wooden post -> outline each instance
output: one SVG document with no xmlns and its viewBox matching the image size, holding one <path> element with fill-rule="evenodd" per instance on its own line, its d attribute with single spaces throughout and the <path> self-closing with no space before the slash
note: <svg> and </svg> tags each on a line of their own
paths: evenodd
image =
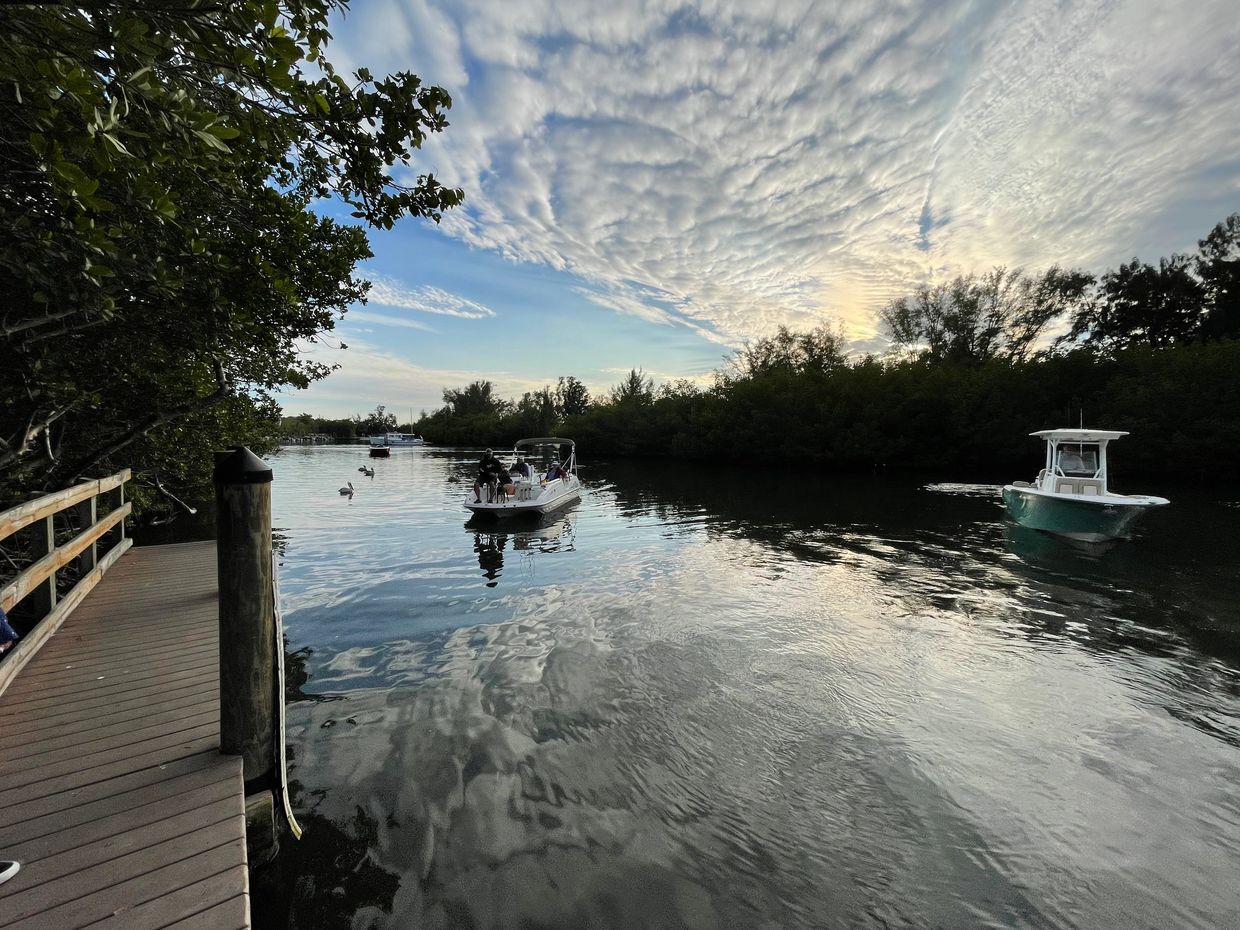
<svg viewBox="0 0 1240 930">
<path fill-rule="evenodd" d="M 79 528 L 78 533 L 84 532 L 94 525 L 97 520 L 97 496 L 93 496 L 76 506 Z M 97 544 L 93 542 L 78 556 L 78 567 L 79 575 L 84 575 L 95 568 L 97 561 Z M 121 534 L 123 539 L 123 520 Z"/>
<path fill-rule="evenodd" d="M 275 622 L 273 594 L 271 520 L 271 468 L 246 448 L 216 453 L 214 480 L 216 485 L 220 658 L 220 729 L 222 753 L 242 756 L 246 785 L 271 776 L 276 760 L 274 737 L 275 656 L 274 652 Z"/>
<path fill-rule="evenodd" d="M 117 508 L 123 507 L 125 503 L 125 486 L 123 482 L 117 487 Z M 119 529 L 118 542 L 126 538 L 126 529 L 124 520 L 122 519 L 119 524 Z"/>
<path fill-rule="evenodd" d="M 31 525 L 31 554 L 35 562 L 51 553 L 55 548 L 54 513 Z M 57 597 L 56 586 L 56 574 L 54 570 L 46 581 L 39 583 L 26 597 L 36 619 L 41 619 L 49 614 L 55 606 Z"/>
<path fill-rule="evenodd" d="M 242 756 L 246 798 L 247 855 L 251 870 L 269 862 L 278 851 L 273 788 L 279 784 L 276 766 L 279 755 L 274 700 L 284 698 L 276 695 L 275 617 L 271 521 L 271 468 L 244 446 L 229 451 L 215 453 L 215 477 L 217 510 L 217 564 L 219 595 L 220 681 L 220 721 L 221 753 Z"/>
</svg>

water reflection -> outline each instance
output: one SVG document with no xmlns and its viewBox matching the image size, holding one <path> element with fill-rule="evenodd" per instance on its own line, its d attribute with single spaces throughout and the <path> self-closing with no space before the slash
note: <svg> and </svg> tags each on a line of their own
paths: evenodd
<svg viewBox="0 0 1240 930">
<path fill-rule="evenodd" d="M 277 518 L 288 537 L 283 578 L 290 646 L 297 659 L 289 734 L 310 844 L 293 895 L 294 926 L 389 927 L 820 927 L 824 926 L 1205 927 L 1233 925 L 1240 901 L 1233 879 L 1240 840 L 1240 660 L 1237 656 L 1235 510 L 1178 493 L 1176 512 L 1151 518 L 1140 540 L 1087 555 L 1015 532 L 984 486 L 774 475 L 755 496 L 747 470 L 593 463 L 582 505 L 545 526 L 461 525 L 459 490 L 448 480 L 473 453 L 432 451 L 390 462 L 350 513 L 334 507 L 326 517 L 297 497 L 345 466 L 348 451 L 298 459 L 276 476 Z M 371 877 L 353 889 L 342 874 L 358 870 Z"/>
<path fill-rule="evenodd" d="M 485 517 L 475 517 L 466 522 L 466 529 L 472 531 L 474 551 L 487 587 L 493 588 L 497 586 L 504 567 L 504 553 L 510 542 L 514 552 L 530 555 L 545 552 L 571 552 L 575 549 L 574 530 L 575 518 L 571 510 L 567 512 L 561 510 L 554 513 L 522 518 L 512 518 L 501 523 Z"/>
</svg>

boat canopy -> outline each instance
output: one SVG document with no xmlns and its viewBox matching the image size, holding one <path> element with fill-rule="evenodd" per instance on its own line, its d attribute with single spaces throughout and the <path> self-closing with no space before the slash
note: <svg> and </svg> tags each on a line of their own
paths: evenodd
<svg viewBox="0 0 1240 930">
<path fill-rule="evenodd" d="M 1128 435 L 1127 431 L 1114 431 L 1083 429 L 1052 429 L 1034 432 L 1028 435 L 1043 439 L 1049 442 L 1107 442 Z"/>
<path fill-rule="evenodd" d="M 548 445 L 552 444 L 561 445 L 569 445 L 575 447 L 575 443 L 573 440 L 559 437 L 538 437 L 534 438 L 521 439 L 515 444 L 514 448 L 518 448 L 529 445 Z"/>
</svg>

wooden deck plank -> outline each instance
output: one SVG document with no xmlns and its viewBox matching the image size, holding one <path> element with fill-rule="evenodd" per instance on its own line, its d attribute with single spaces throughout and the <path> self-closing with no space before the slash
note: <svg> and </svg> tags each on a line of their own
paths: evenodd
<svg viewBox="0 0 1240 930">
<path fill-rule="evenodd" d="M 86 693 L 83 688 L 68 688 L 46 693 L 37 691 L 35 696 L 16 695 L 10 706 L 8 693 L 5 694 L 6 714 L 22 714 L 41 709 L 58 706 L 70 699 L 81 699 L 86 696 L 99 700 L 102 706 L 112 699 L 130 692 L 175 683 L 178 678 L 198 674 L 209 674 L 214 670 L 218 671 L 218 660 L 200 659 L 192 666 L 171 669 L 165 668 L 146 674 L 140 674 L 128 680 L 115 678 L 109 675 L 97 676 Z"/>
<path fill-rule="evenodd" d="M 32 769 L 38 770 L 39 777 L 54 777 L 65 762 L 73 763 L 77 768 L 84 769 L 115 759 L 118 752 L 130 753 L 150 748 L 150 744 L 174 734 L 180 735 L 198 728 L 218 727 L 218 709 L 208 706 L 191 715 L 176 712 L 171 719 L 152 720 L 151 716 L 135 722 L 130 727 L 116 730 L 111 735 L 52 748 L 19 758 L 8 759 L 0 764 L 0 782 L 12 785 L 23 784 L 15 776 Z"/>
<path fill-rule="evenodd" d="M 248 896 L 239 896 L 166 926 L 168 930 L 217 930 L 217 928 L 240 928 L 249 927 L 249 903 Z"/>
<path fill-rule="evenodd" d="M 6 900 L 22 906 L 28 899 L 36 905 L 16 911 L 11 923 L 0 925 L 20 930 L 77 930 L 159 898 L 170 895 L 201 882 L 203 878 L 237 868 L 238 861 L 245 862 L 245 840 L 240 838 L 208 850 L 196 851 L 183 858 L 177 858 L 176 841 L 146 849 L 125 865 L 135 873 L 119 882 L 107 880 L 103 887 L 78 896 L 72 881 L 61 882 L 61 886 L 67 888 L 71 897 L 40 895 L 40 887 Z M 85 882 L 84 888 L 93 888 L 94 874 L 75 873 L 72 880 Z M 105 863 L 100 868 L 115 868 L 117 863 Z M 216 892 L 231 897 L 224 889 Z"/>
<path fill-rule="evenodd" d="M 0 851 L 24 863 L 20 874 L 0 888 L 0 927 L 26 929 L 87 927 L 161 928 L 176 925 L 186 930 L 241 930 L 249 926 L 249 893 L 245 851 L 245 820 L 240 758 L 218 755 L 218 637 L 215 551 L 213 542 L 133 549 L 122 557 L 21 671 L 0 700 Z"/>
<path fill-rule="evenodd" d="M 70 877 L 79 896 L 105 887 L 126 876 L 145 874 L 149 862 L 166 862 L 182 856 L 187 849 L 196 852 L 212 847 L 216 824 L 226 824 L 222 831 L 235 826 L 235 813 L 232 809 L 230 793 L 225 791 L 223 796 L 201 807 L 179 813 L 171 817 L 148 819 L 146 823 L 133 822 L 129 829 L 57 850 L 51 849 L 52 841 L 35 843 L 13 853 L 24 865 L 16 877 L 0 887 L 0 904 L 13 895 L 44 889 L 48 899 L 59 900 L 56 879 Z M 92 872 L 92 878 L 84 878 L 84 872 Z"/>
<path fill-rule="evenodd" d="M 121 911 L 114 916 L 91 926 L 91 930 L 161 930 L 168 927 L 222 930 L 249 926 L 249 907 L 248 896 L 239 896 L 207 910 L 202 910 L 204 900 L 214 901 L 236 885 L 239 878 L 236 869 L 231 869 L 174 892 L 133 908 Z"/>
<path fill-rule="evenodd" d="M 0 799 L 0 807 L 11 824 L 23 823 L 119 797 L 132 791 L 155 790 L 167 781 L 204 770 L 214 770 L 231 762 L 211 747 L 199 754 L 161 765 L 127 773 L 123 775 L 36 798 L 30 798 L 7 808 Z"/>
<path fill-rule="evenodd" d="M 162 702 L 142 719 L 140 731 L 133 730 L 134 720 L 122 719 L 114 722 L 103 719 L 93 725 L 90 721 L 58 727 L 53 731 L 27 735 L 20 745 L 5 756 L 9 760 L 19 760 L 37 756 L 45 756 L 52 751 L 72 746 L 81 751 L 87 751 L 103 741 L 123 733 L 140 732 L 185 718 L 210 713 L 219 703 L 214 699 L 204 699 L 200 694 L 192 694 L 177 701 Z"/>
<path fill-rule="evenodd" d="M 0 825 L 0 849 L 11 850 L 18 845 L 47 836 L 64 833 L 80 826 L 84 827 L 98 820 L 141 807 L 169 800 L 179 809 L 184 809 L 189 798 L 194 793 L 223 782 L 231 783 L 236 774 L 231 770 L 216 766 L 181 772 L 160 782 L 96 799 L 65 809 L 45 813 L 41 816 L 17 822 Z"/>
<path fill-rule="evenodd" d="M 178 648 L 165 650 L 154 646 L 137 656 L 132 652 L 48 673 L 38 686 L 24 689 L 20 693 L 34 699 L 45 695 L 61 697 L 79 692 L 83 686 L 101 680 L 135 681 L 158 672 L 174 668 L 205 666 L 218 661 L 218 646 L 214 641 L 183 642 Z"/>
<path fill-rule="evenodd" d="M 165 697 L 169 701 L 176 700 L 188 694 L 202 695 L 205 700 L 213 695 L 218 701 L 218 676 L 206 675 L 180 683 L 176 688 L 153 687 L 148 691 L 140 691 L 110 703 L 101 708 L 95 705 L 88 699 L 65 703 L 53 713 L 46 711 L 36 716 L 28 716 L 0 722 L 0 731 L 6 739 L 11 736 L 14 742 L 30 733 L 46 731 L 50 728 L 68 728 L 71 723 L 114 720 L 133 713 L 134 709 L 149 706 L 152 695 Z"/>
<path fill-rule="evenodd" d="M 107 645 L 90 648 L 84 643 L 68 643 L 61 650 L 47 652 L 48 659 L 54 662 L 59 659 L 65 663 L 64 669 L 79 668 L 92 663 L 108 663 L 114 661 L 116 656 L 126 654 L 131 650 L 128 644 Z M 178 626 L 170 625 L 163 626 L 157 631 L 147 631 L 146 642 L 151 649 L 161 649 L 187 643 L 185 628 L 197 625 L 182 624 Z"/>
</svg>

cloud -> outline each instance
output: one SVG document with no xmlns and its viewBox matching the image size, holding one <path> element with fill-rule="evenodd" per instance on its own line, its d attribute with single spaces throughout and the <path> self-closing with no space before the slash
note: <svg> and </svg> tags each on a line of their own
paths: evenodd
<svg viewBox="0 0 1240 930">
<path fill-rule="evenodd" d="M 348 311 L 347 319 L 351 323 L 359 321 L 372 323 L 382 326 L 391 326 L 427 332 L 436 332 L 433 328 L 416 320 L 404 317 L 398 317 L 357 308 L 353 308 Z M 353 331 L 368 332 L 372 330 L 358 327 Z"/>
<path fill-rule="evenodd" d="M 302 353 L 312 360 L 341 367 L 326 379 L 316 382 L 305 391 L 283 395 L 282 404 L 287 411 L 311 410 L 321 416 L 346 416 L 365 412 L 377 404 L 385 404 L 402 419 L 409 409 L 430 411 L 443 406 L 442 392 L 445 387 L 460 386 L 482 379 L 493 381 L 500 397 L 517 397 L 525 392 L 541 389 L 546 383 L 505 371 L 431 368 L 417 364 L 363 339 L 346 338 L 348 349 L 339 349 L 320 341 L 302 345 Z"/>
<path fill-rule="evenodd" d="M 367 273 L 371 286 L 368 296 L 368 303 L 395 308 L 467 319 L 483 319 L 496 316 L 495 311 L 483 305 L 432 286 L 411 287 L 384 275 Z M 358 318 L 376 320 L 376 316 Z M 414 323 L 412 328 L 422 328 Z"/>
<path fill-rule="evenodd" d="M 923 280 L 998 263 L 1036 267 L 1058 262 L 1100 269 L 1138 253 L 1151 257 L 1190 245 L 1240 202 L 1240 162 L 1233 149 L 1240 118 L 1240 21 L 1230 0 L 1171 5 L 1145 0 L 898 2 L 831 4 L 713 0 L 694 8 L 669 0 L 582 7 L 566 0 L 375 0 L 335 30 L 344 54 L 381 69 L 411 68 L 455 95 L 450 128 L 418 152 L 418 167 L 468 191 L 466 205 L 445 216 L 441 229 L 473 247 L 578 275 L 591 302 L 660 325 L 683 324 L 730 345 L 783 325 L 806 329 L 834 314 L 854 340 L 874 338 L 874 309 Z"/>
</svg>

